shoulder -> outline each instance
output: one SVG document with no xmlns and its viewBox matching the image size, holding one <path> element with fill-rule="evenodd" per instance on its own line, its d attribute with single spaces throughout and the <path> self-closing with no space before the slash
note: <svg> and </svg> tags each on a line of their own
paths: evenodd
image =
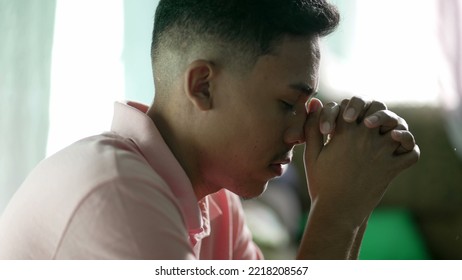
<svg viewBox="0 0 462 280">
<path fill-rule="evenodd" d="M 124 138 L 114 133 L 104 133 L 104 134 L 88 137 L 78 141 L 59 151 L 43 161 L 33 171 L 39 174 L 46 173 L 49 169 L 52 174 L 65 174 L 67 178 L 73 174 L 78 175 L 81 180 L 90 178 L 97 181 L 105 181 L 110 180 L 115 177 L 125 176 L 131 173 L 138 173 L 132 171 L 139 170 L 143 171 L 149 168 L 148 164 L 134 142 L 127 138 Z"/>
<path fill-rule="evenodd" d="M 108 182 L 96 189 L 81 202 L 69 219 L 54 257 L 58 259 L 77 259 L 81 258 L 90 259 L 171 259 L 194 258 L 194 254 L 190 247 L 187 231 L 179 206 L 173 195 L 163 188 L 155 187 L 142 180 L 135 180 L 125 181 L 117 180 L 112 182 Z"/>
</svg>

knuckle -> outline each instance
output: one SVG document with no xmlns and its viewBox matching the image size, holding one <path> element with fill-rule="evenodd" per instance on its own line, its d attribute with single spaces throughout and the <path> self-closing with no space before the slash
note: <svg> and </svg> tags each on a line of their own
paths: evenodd
<svg viewBox="0 0 462 280">
<path fill-rule="evenodd" d="M 397 125 L 401 124 L 400 120 L 401 118 L 395 113 L 386 109 L 383 109 L 376 112 L 376 114 L 377 114 L 384 118 L 386 121 L 394 124 Z"/>
<path fill-rule="evenodd" d="M 387 107 L 385 103 L 378 101 L 374 100 L 371 102 L 371 106 L 373 106 L 373 107 L 378 109 L 379 110 L 387 110 Z"/>
<path fill-rule="evenodd" d="M 417 151 L 415 148 L 412 153 L 413 156 L 411 158 L 411 164 L 413 164 L 417 163 L 420 158 L 420 152 L 417 148 Z"/>
<path fill-rule="evenodd" d="M 403 125 L 398 123 L 395 129 L 403 131 L 406 131 L 407 130 L 406 126 Z"/>
<path fill-rule="evenodd" d="M 404 129 L 408 130 L 409 128 L 408 124 L 404 118 L 400 117 L 398 117 L 398 121 L 399 125 L 402 125 L 400 126 L 404 127 Z"/>
<path fill-rule="evenodd" d="M 409 140 L 412 144 L 414 147 L 416 144 L 415 138 L 412 133 L 409 132 L 408 134 Z"/>
<path fill-rule="evenodd" d="M 390 111 L 382 109 L 378 109 L 374 114 L 373 112 L 373 115 L 377 115 L 382 117 L 385 118 L 391 118 L 389 119 L 393 118 L 391 114 L 390 115 Z"/>
<path fill-rule="evenodd" d="M 414 138 L 412 134 L 405 132 L 401 135 L 403 135 L 403 143 L 408 144 L 405 146 L 414 146 L 415 142 L 414 143 Z"/>
</svg>

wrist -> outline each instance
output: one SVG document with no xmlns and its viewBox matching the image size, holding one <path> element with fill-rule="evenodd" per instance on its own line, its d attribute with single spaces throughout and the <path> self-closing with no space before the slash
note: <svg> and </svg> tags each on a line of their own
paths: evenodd
<svg viewBox="0 0 462 280">
<path fill-rule="evenodd" d="M 344 218 L 344 215 L 339 215 L 333 207 L 326 207 L 317 201 L 313 201 L 306 227 L 300 247 L 298 257 L 301 259 L 347 259 L 351 257 L 351 252 L 361 225 L 351 220 Z"/>
<path fill-rule="evenodd" d="M 313 201 L 310 208 L 310 212 L 308 217 L 308 221 L 317 224 L 326 228 L 337 232 L 350 233 L 354 233 L 360 228 L 363 223 L 364 219 L 355 216 L 354 212 L 343 208 L 338 208 L 335 203 L 325 203 L 319 199 L 314 201 Z"/>
<path fill-rule="evenodd" d="M 312 200 L 310 210 L 310 216 L 313 215 L 316 219 L 320 219 L 324 223 L 329 224 L 333 227 L 338 227 L 339 229 L 352 230 L 356 230 L 367 220 L 371 213 L 365 213 L 361 206 L 358 206 L 351 202 L 355 200 L 351 197 L 346 199 L 337 199 L 339 198 L 324 194 L 318 196 Z"/>
</svg>

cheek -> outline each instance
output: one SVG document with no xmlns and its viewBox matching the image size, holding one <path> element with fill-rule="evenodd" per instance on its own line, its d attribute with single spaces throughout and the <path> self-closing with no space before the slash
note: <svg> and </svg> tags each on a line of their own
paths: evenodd
<svg viewBox="0 0 462 280">
<path fill-rule="evenodd" d="M 235 133 L 229 141 L 221 148 L 223 152 L 216 156 L 220 156 L 225 163 L 234 169 L 242 169 L 242 172 L 246 172 L 256 165 L 261 165 L 260 162 L 265 162 L 274 155 L 274 141 L 265 137 L 257 130 L 252 130 L 251 134 L 247 131 L 241 134 Z"/>
<path fill-rule="evenodd" d="M 243 104 L 238 108 L 231 108 L 226 114 L 222 116 L 222 120 L 217 124 L 218 128 L 218 136 L 221 141 L 219 141 L 227 151 L 227 155 L 241 158 L 246 155 L 249 158 L 254 155 L 262 158 L 266 154 L 272 154 L 269 156 L 274 156 L 274 150 L 280 151 L 281 147 L 279 147 L 283 142 L 284 133 L 288 119 L 287 114 L 282 113 L 280 108 L 271 104 L 266 104 L 263 102 L 253 102 L 257 104 L 252 105 L 249 103 Z"/>
<path fill-rule="evenodd" d="M 243 144 L 247 147 L 245 152 L 249 158 L 249 160 L 256 161 L 261 161 L 265 162 L 272 158 L 283 149 L 283 131 L 276 126 L 271 123 L 270 125 L 266 124 L 260 124 L 258 128 L 253 129 L 245 138 Z"/>
</svg>

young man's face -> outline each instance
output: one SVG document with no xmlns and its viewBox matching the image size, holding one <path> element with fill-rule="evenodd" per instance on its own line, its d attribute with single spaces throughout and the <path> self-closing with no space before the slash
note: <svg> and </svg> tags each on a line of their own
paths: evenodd
<svg viewBox="0 0 462 280">
<path fill-rule="evenodd" d="M 243 197 L 248 198 L 258 196 L 265 190 L 268 180 L 281 175 L 284 165 L 289 163 L 292 158 L 292 151 L 294 146 L 304 142 L 304 125 L 306 118 L 305 102 L 315 93 L 318 85 L 318 74 L 319 56 L 318 39 L 292 39 L 286 38 L 281 44 L 276 55 L 267 55 L 260 57 L 249 74 L 240 75 L 224 70 L 220 73 L 213 89 L 216 93 L 213 102 L 214 110 L 210 111 L 209 135 L 207 135 L 207 152 L 200 164 L 206 182 L 217 187 L 223 187 Z"/>
</svg>

